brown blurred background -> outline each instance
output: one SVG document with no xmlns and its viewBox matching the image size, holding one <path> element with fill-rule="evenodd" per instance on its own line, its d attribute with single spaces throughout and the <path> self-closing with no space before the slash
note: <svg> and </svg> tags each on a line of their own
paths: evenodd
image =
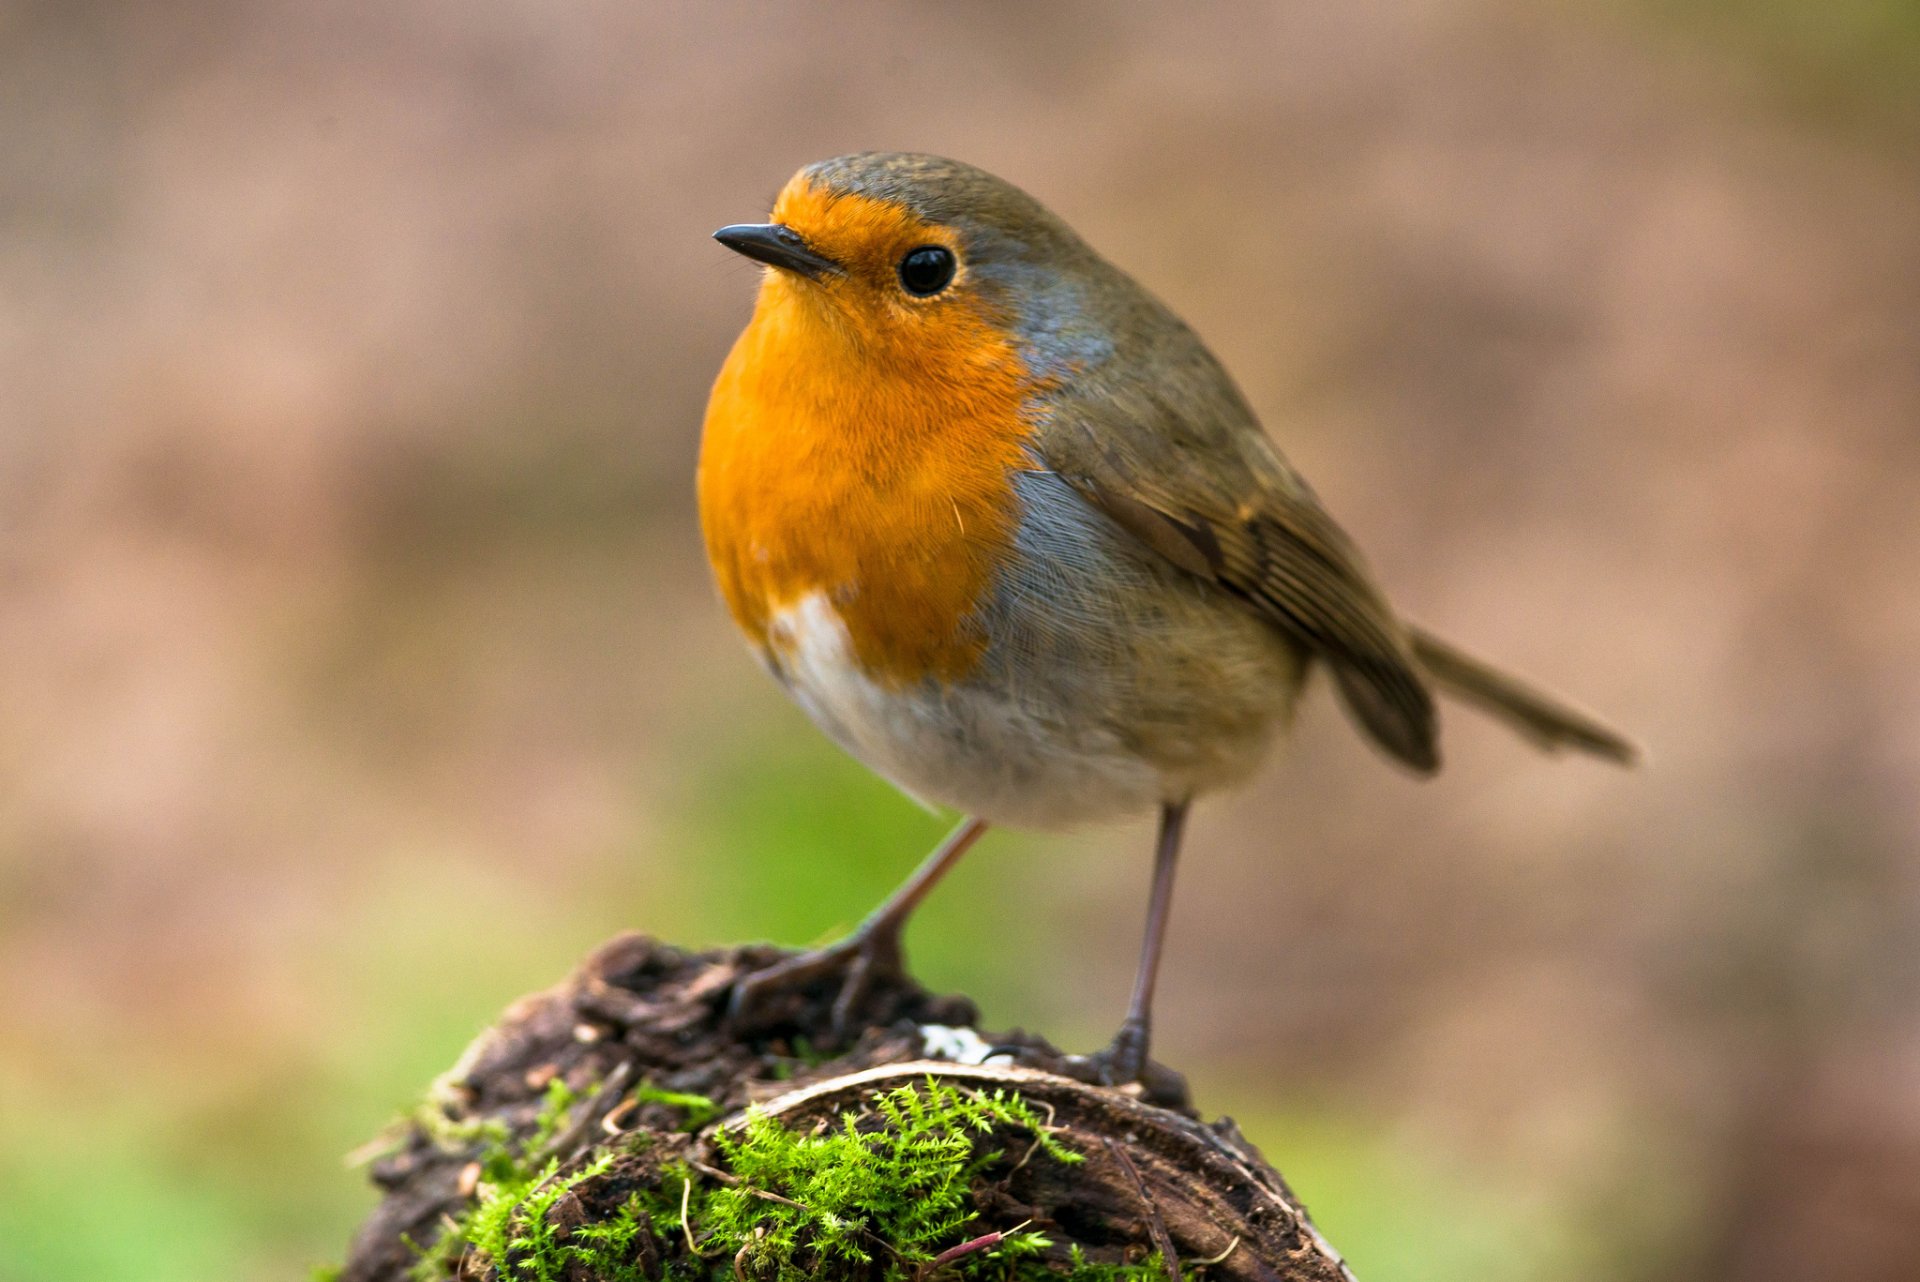
<svg viewBox="0 0 1920 1282">
<path fill-rule="evenodd" d="M 1449 772 L 1423 787 L 1372 757 L 1320 691 L 1289 750 L 1250 789 L 1201 809 L 1176 915 L 1158 1048 L 1285 1169 L 1364 1280 L 1920 1278 L 1920 11 L 1909 0 L 1108 5 L 733 5 L 47 1 L 0 5 L 0 1280 L 275 1279 L 335 1257 L 371 1196 L 339 1157 L 409 1102 L 498 1008 L 624 926 L 698 945 L 764 935 L 799 944 L 841 930 L 917 858 L 942 827 L 836 754 L 754 669 L 714 602 L 698 546 L 690 483 L 705 388 L 749 307 L 756 271 L 706 239 L 716 225 L 755 217 L 793 168 L 843 150 L 914 147 L 968 158 L 1031 189 L 1195 323 L 1411 613 L 1606 710 L 1652 747 L 1641 773 L 1541 759 L 1467 713 L 1449 719 Z M 925 979 L 980 995 L 988 1020 L 1094 1046 L 1122 1007 L 1144 899 L 1149 833 L 1135 827 L 1056 840 L 997 834 L 931 905 L 911 940 Z"/>
</svg>

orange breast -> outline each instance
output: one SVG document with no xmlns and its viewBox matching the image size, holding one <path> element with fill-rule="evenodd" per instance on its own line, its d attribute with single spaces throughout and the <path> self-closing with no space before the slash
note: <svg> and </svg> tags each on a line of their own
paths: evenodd
<svg viewBox="0 0 1920 1282">
<path fill-rule="evenodd" d="M 719 587 L 737 623 L 759 647 L 778 652 L 769 626 L 777 611 L 815 592 L 824 593 L 847 628 L 854 655 L 869 677 L 887 686 L 962 678 L 978 661 L 989 643 L 975 612 L 1012 544 L 1016 511 L 1009 475 L 1032 465 L 1022 446 L 1030 431 L 1021 413 L 1031 389 L 1024 364 L 994 319 L 966 306 L 949 307 L 934 321 L 904 329 L 881 318 L 868 325 L 805 282 L 768 273 L 752 321 L 738 339 L 716 383 L 705 420 L 699 478 L 703 531 Z"/>
</svg>

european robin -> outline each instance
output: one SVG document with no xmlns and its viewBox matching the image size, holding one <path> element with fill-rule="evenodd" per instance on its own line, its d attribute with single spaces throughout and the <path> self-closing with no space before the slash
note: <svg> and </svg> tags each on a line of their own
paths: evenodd
<svg viewBox="0 0 1920 1282">
<path fill-rule="evenodd" d="M 869 152 L 805 167 L 778 195 L 770 222 L 723 227 L 714 238 L 766 266 L 752 318 L 720 370 L 705 418 L 698 487 L 705 544 L 726 606 L 766 667 L 832 739 L 909 794 L 967 816 L 944 842 L 848 939 L 747 977 L 733 995 L 737 1015 L 776 990 L 840 975 L 836 1019 L 846 1024 L 876 975 L 902 966 L 901 934 L 908 915 L 990 824 L 1049 829 L 1158 809 L 1160 823 L 1144 946 L 1126 1022 L 1097 1063 L 1109 1081 L 1134 1081 L 1145 1068 L 1152 998 L 1184 818 L 1193 797 L 1243 780 L 1287 722 L 1307 672 L 1324 666 L 1357 725 L 1384 753 L 1423 776 L 1438 769 L 1435 688 L 1499 717 L 1540 745 L 1630 762 L 1634 746 L 1599 721 L 1461 651 L 1395 614 L 1356 547 L 1272 444 L 1225 370 L 1187 325 L 1028 194 L 976 167 L 930 155 Z"/>
</svg>

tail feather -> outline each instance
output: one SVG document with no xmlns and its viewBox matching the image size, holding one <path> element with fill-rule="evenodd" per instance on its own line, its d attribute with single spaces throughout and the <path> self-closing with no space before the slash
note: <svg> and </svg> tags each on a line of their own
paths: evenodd
<svg viewBox="0 0 1920 1282">
<path fill-rule="evenodd" d="M 1421 668 L 1441 690 L 1474 705 L 1500 720 L 1545 750 L 1575 749 L 1625 765 L 1635 764 L 1641 755 L 1637 744 L 1595 717 L 1463 651 L 1417 625 L 1405 625 L 1411 648 Z"/>
</svg>

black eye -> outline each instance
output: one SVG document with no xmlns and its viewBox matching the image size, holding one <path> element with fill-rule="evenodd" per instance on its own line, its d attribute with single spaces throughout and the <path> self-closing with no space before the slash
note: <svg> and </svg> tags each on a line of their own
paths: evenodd
<svg viewBox="0 0 1920 1282">
<path fill-rule="evenodd" d="M 951 251 L 941 246 L 922 246 L 909 251 L 899 263 L 898 274 L 903 287 L 911 294 L 923 297 L 938 293 L 950 283 L 956 271 L 956 259 Z"/>
</svg>

